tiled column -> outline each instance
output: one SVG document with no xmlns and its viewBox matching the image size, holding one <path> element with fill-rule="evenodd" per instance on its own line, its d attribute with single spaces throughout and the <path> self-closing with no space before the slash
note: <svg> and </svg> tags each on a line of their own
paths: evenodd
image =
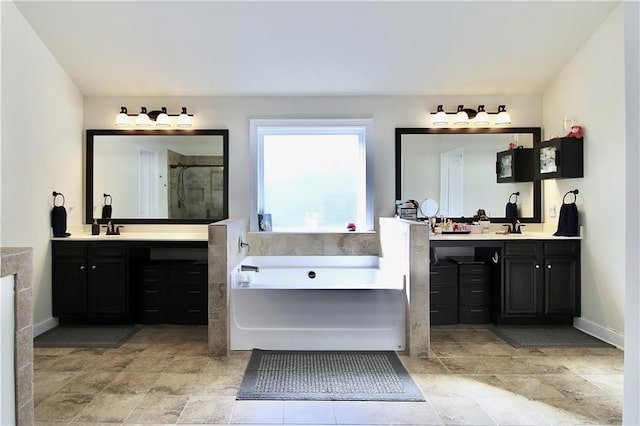
<svg viewBox="0 0 640 426">
<path fill-rule="evenodd" d="M 32 276 L 33 264 L 31 248 L 1 248 L 0 252 L 1 256 L 0 272 L 1 276 L 15 275 L 14 283 L 15 287 L 14 317 L 15 329 L 15 347 L 14 351 L 16 392 L 15 396 L 16 406 L 16 425 L 32 425 L 34 421 L 33 378 L 33 339 Z"/>
</svg>

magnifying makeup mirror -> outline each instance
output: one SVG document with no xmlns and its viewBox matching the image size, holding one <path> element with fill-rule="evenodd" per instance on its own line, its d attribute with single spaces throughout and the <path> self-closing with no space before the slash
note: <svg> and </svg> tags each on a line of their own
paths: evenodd
<svg viewBox="0 0 640 426">
<path fill-rule="evenodd" d="M 439 206 L 436 200 L 432 199 L 424 199 L 420 205 L 420 211 L 424 216 L 429 218 L 433 217 L 437 214 Z"/>
</svg>

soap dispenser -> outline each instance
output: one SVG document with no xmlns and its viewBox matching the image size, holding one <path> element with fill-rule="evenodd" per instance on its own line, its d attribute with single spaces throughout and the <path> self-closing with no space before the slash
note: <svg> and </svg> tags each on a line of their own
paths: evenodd
<svg viewBox="0 0 640 426">
<path fill-rule="evenodd" d="M 99 235 L 100 231 L 100 225 L 98 224 L 96 219 L 94 217 L 91 231 L 92 229 L 92 235 Z"/>
</svg>

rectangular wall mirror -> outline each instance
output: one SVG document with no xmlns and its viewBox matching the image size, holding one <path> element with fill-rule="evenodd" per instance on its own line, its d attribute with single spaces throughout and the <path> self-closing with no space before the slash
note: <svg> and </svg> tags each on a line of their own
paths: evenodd
<svg viewBox="0 0 640 426">
<path fill-rule="evenodd" d="M 191 131 L 135 130 L 86 130 L 86 223 L 92 223 L 94 218 L 103 224 L 102 214 L 104 204 L 111 204 L 111 218 L 115 223 L 166 224 L 187 224 L 210 223 L 228 218 L 228 130 L 200 129 Z"/>
<path fill-rule="evenodd" d="M 510 142 L 531 149 L 541 142 L 541 128 L 528 128 L 397 128 L 395 146 L 396 162 L 396 200 L 414 200 L 420 203 L 430 198 L 439 204 L 436 215 L 454 219 L 471 218 L 481 209 L 485 210 L 491 221 L 501 223 L 507 222 L 505 211 L 511 194 L 518 192 L 518 215 L 521 222 L 540 223 L 542 218 L 541 195 L 541 185 L 539 181 L 523 182 L 497 183 L 496 172 L 496 153 L 507 150 Z"/>
</svg>

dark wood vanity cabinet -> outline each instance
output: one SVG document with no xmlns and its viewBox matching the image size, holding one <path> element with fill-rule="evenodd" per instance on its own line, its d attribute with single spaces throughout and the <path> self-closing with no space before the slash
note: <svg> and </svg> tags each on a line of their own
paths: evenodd
<svg viewBox="0 0 640 426">
<path fill-rule="evenodd" d="M 501 298 L 502 304 L 497 319 L 498 323 L 530 324 L 553 323 L 571 323 L 574 316 L 579 316 L 580 296 L 580 248 L 579 241 L 547 241 L 543 242 L 504 242 L 503 274 Z"/>
<path fill-rule="evenodd" d="M 169 322 L 175 324 L 207 324 L 208 300 L 208 268 L 206 263 L 192 262 L 177 262 L 169 265 Z"/>
<path fill-rule="evenodd" d="M 534 152 L 533 148 L 517 148 L 496 153 L 496 177 L 497 183 L 518 182 L 532 182 L 534 179 L 534 162 L 533 160 Z"/>
<path fill-rule="evenodd" d="M 177 324 L 206 324 L 208 307 L 208 264 L 206 259 L 207 241 L 182 242 L 114 242 L 101 240 L 88 242 L 53 240 L 52 245 L 52 273 L 53 315 L 63 320 L 90 323 L 109 323 L 136 322 L 150 324 L 172 323 Z"/>
<path fill-rule="evenodd" d="M 166 263 L 158 262 L 143 262 L 138 266 L 137 279 L 137 286 L 136 315 L 138 323 L 147 324 L 157 324 L 168 323 L 169 316 L 168 315 L 169 297 L 168 290 L 168 268 Z"/>
<path fill-rule="evenodd" d="M 52 269 L 52 285 L 53 315 L 62 319 L 99 321 L 103 320 L 116 321 L 127 321 L 129 312 L 128 305 L 128 284 L 125 257 L 125 245 L 118 243 L 58 242 L 54 241 L 52 247 L 53 264 Z"/>
<path fill-rule="evenodd" d="M 441 260 L 430 266 L 430 320 L 432 325 L 441 325 L 454 324 L 458 323 L 458 265 L 451 261 L 445 260 Z"/>
<path fill-rule="evenodd" d="M 491 314 L 491 291 L 490 270 L 488 265 L 480 262 L 464 263 L 459 263 L 459 322 L 465 324 L 481 324 L 490 322 Z"/>
</svg>

